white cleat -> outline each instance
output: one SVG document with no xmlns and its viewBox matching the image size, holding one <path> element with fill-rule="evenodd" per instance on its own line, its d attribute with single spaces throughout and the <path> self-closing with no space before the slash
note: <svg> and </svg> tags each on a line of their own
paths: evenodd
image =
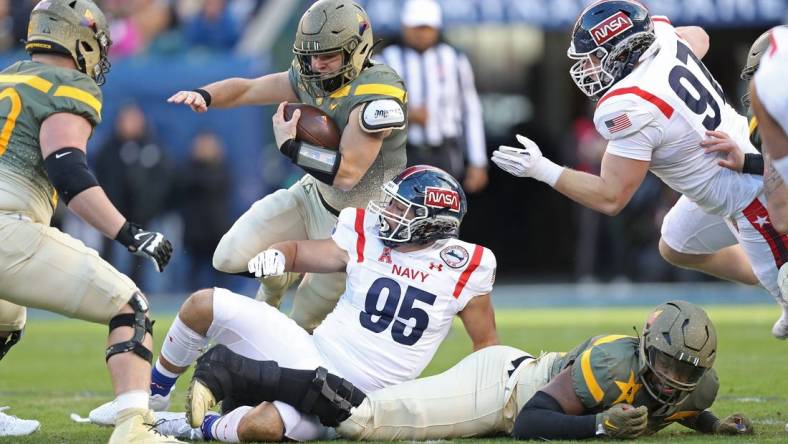
<svg viewBox="0 0 788 444">
<path fill-rule="evenodd" d="M 40 423 L 35 420 L 27 420 L 3 413 L 3 411 L 8 409 L 10 407 L 0 407 L 0 437 L 15 436 L 24 436 L 32 434 L 40 428 Z"/>
<path fill-rule="evenodd" d="M 782 340 L 788 339 L 788 315 L 784 310 L 783 313 L 779 319 L 775 323 L 772 329 L 772 333 L 775 338 Z"/>
<path fill-rule="evenodd" d="M 112 400 L 101 405 L 90 412 L 88 417 L 91 423 L 102 426 L 114 426 L 117 413 L 117 405 L 115 400 Z M 165 411 L 169 408 L 172 391 L 167 396 L 155 395 L 151 395 L 149 399 L 149 408 L 155 412 Z"/>
<path fill-rule="evenodd" d="M 779 339 L 784 340 L 788 338 L 788 263 L 784 263 L 780 268 L 778 272 L 778 284 L 782 297 L 780 304 L 783 310 L 781 317 L 777 320 L 773 326 L 772 331 L 773 336 Z"/>
<path fill-rule="evenodd" d="M 193 428 L 187 420 L 185 412 L 156 412 L 155 415 L 156 420 L 155 425 L 158 432 L 165 435 L 170 435 L 180 439 L 195 441 L 203 441 L 204 437 L 200 428 Z M 208 415 L 218 415 L 212 412 Z"/>
</svg>

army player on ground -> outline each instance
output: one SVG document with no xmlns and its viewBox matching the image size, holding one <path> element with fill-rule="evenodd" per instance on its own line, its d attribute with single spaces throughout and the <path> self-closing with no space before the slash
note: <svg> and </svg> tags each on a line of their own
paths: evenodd
<svg viewBox="0 0 788 444">
<path fill-rule="evenodd" d="M 712 367 L 718 352 L 714 325 L 701 308 L 683 301 L 671 301 L 657 307 L 648 318 L 641 338 L 619 335 L 598 336 L 588 339 L 568 353 L 546 353 L 536 358 L 510 346 L 492 346 L 473 353 L 445 372 L 372 392 L 366 396 L 348 382 L 330 373 L 280 368 L 272 361 L 254 361 L 219 347 L 212 349 L 198 361 L 194 377 L 215 392 L 231 397 L 258 395 L 257 401 L 279 399 L 319 416 L 324 425 L 336 426 L 341 437 L 358 440 L 427 440 L 490 436 L 507 433 L 518 439 L 582 439 L 603 435 L 616 438 L 631 438 L 657 432 L 675 421 L 703 433 L 742 434 L 753 432 L 750 420 L 739 413 L 720 420 L 709 409 L 718 394 L 718 379 Z M 161 426 L 174 430 L 173 423 L 164 421 Z"/>
<path fill-rule="evenodd" d="M 277 145 L 284 154 L 308 173 L 290 189 L 278 191 L 254 203 L 223 237 L 214 253 L 213 264 L 216 269 L 230 273 L 246 273 L 248 261 L 277 241 L 329 238 L 340 211 L 346 207 L 366 207 L 368 201 L 378 196 L 382 185 L 400 172 L 405 166 L 406 114 L 406 93 L 402 80 L 389 66 L 370 62 L 373 45 L 371 24 L 364 10 L 350 0 L 320 0 L 311 6 L 301 18 L 293 46 L 294 60 L 290 70 L 253 79 L 232 78 L 208 85 L 195 91 L 181 91 L 170 98 L 169 102 L 189 105 L 195 112 L 205 112 L 210 107 L 221 108 L 289 102 L 302 102 L 319 107 L 335 121 L 342 133 L 340 153 L 293 140 L 299 112 L 295 113 L 291 121 L 285 123 L 281 104 L 273 119 Z M 344 273 L 322 275 L 307 274 L 299 287 L 291 316 L 299 325 L 311 332 L 332 309 L 344 289 Z M 264 279 L 258 297 L 277 307 L 283 293 L 299 275 L 290 272 L 283 277 Z M 319 165 L 309 159 L 323 159 Z"/>
<path fill-rule="evenodd" d="M 0 241 L 0 358 L 19 340 L 25 321 L 25 307 L 34 307 L 93 322 L 109 324 L 110 330 L 106 358 L 121 411 L 110 443 L 150 443 L 179 442 L 150 431 L 153 415 L 148 409 L 148 393 L 152 340 L 147 301 L 135 284 L 83 244 L 49 225 L 55 205 L 60 198 L 74 212 L 108 237 L 115 238 L 132 252 L 150 257 L 159 271 L 169 262 L 172 245 L 159 233 L 144 231 L 124 218 L 110 202 L 86 164 L 86 143 L 101 118 L 102 96 L 99 87 L 110 67 L 106 54 L 111 43 L 105 17 L 95 4 L 87 0 L 42 0 L 31 13 L 26 49 L 33 60 L 14 63 L 0 74 Z M 32 432 L 39 426 L 0 413 L 0 435 L 18 435 Z"/>
</svg>

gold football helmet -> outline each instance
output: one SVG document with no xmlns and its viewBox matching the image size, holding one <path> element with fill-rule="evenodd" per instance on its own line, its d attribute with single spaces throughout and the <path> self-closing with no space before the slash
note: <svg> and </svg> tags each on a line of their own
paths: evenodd
<svg viewBox="0 0 788 444">
<path fill-rule="evenodd" d="M 99 86 L 105 82 L 105 75 L 109 70 L 108 50 L 111 44 L 107 20 L 96 4 L 89 0 L 41 0 L 32 11 L 29 23 L 26 47 L 27 53 L 56 53 L 72 57 L 79 70 L 94 79 Z"/>
<path fill-rule="evenodd" d="M 295 57 L 293 64 L 299 74 L 301 84 L 312 97 L 323 97 L 347 84 L 357 77 L 361 71 L 369 62 L 373 46 L 373 34 L 369 19 L 363 8 L 349 0 L 319 0 L 306 11 L 300 20 L 294 41 L 293 50 Z M 343 59 L 340 69 L 327 73 L 315 72 L 311 66 L 311 56 L 334 53 L 341 52 Z"/>
</svg>

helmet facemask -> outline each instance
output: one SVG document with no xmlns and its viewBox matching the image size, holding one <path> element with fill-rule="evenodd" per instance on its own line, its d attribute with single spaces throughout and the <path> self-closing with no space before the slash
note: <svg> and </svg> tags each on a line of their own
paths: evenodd
<svg viewBox="0 0 788 444">
<path fill-rule="evenodd" d="M 573 43 L 568 50 L 567 55 L 570 59 L 579 60 L 570 69 L 570 75 L 580 90 L 593 100 L 599 100 L 606 91 L 614 84 L 630 74 L 642 55 L 654 42 L 656 38 L 654 34 L 649 32 L 643 32 L 632 35 L 611 48 L 610 52 L 601 46 L 587 53 L 577 53 Z"/>
<path fill-rule="evenodd" d="M 580 90 L 589 97 L 593 99 L 598 99 L 602 93 L 612 86 L 615 79 L 611 73 L 605 70 L 606 62 L 609 55 L 607 51 L 601 47 L 586 53 L 575 53 L 573 44 L 567 51 L 567 55 L 570 59 L 578 61 L 570 68 L 570 74 L 573 80 Z"/>
<path fill-rule="evenodd" d="M 665 408 L 681 403 L 694 391 L 705 374 L 712 367 L 716 357 L 717 340 L 714 325 L 701 308 L 684 301 L 670 301 L 659 306 L 649 317 L 644 327 L 639 347 L 640 378 L 648 393 Z"/>
<path fill-rule="evenodd" d="M 305 88 L 308 94 L 314 97 L 325 97 L 353 80 L 360 73 L 351 62 L 351 52 L 344 48 L 333 48 L 329 50 L 314 51 L 294 49 L 295 59 L 295 64 L 299 72 L 302 84 Z M 338 69 L 330 72 L 324 73 L 317 71 L 312 68 L 312 57 L 317 55 L 330 54 L 340 52 L 342 59 L 342 64 Z M 351 46 L 356 47 L 350 43 L 344 47 Z"/>
<path fill-rule="evenodd" d="M 371 213 L 379 216 L 380 225 L 377 238 L 381 239 L 386 246 L 393 247 L 410 243 L 420 243 L 414 233 L 419 225 L 428 218 L 429 212 L 426 206 L 409 201 L 398 194 L 398 185 L 392 181 L 388 181 L 383 187 L 386 199 L 379 201 L 372 200 L 368 203 L 367 210 Z"/>
<path fill-rule="evenodd" d="M 300 86 L 313 98 L 325 97 L 353 81 L 369 63 L 373 48 L 373 37 L 371 25 L 365 10 L 351 0 L 318 0 L 306 11 L 299 22 L 293 46 L 294 59 L 293 66 L 298 73 Z M 321 73 L 312 68 L 312 56 L 340 53 L 342 57 L 342 66 L 331 72 Z"/>
<path fill-rule="evenodd" d="M 647 371 L 642 375 L 643 384 L 650 395 L 663 405 L 675 405 L 681 403 L 696 388 L 699 381 L 708 369 L 697 366 L 698 359 L 682 354 L 678 357 L 674 357 L 658 350 L 654 347 L 649 347 L 646 351 L 646 359 Z"/>
</svg>

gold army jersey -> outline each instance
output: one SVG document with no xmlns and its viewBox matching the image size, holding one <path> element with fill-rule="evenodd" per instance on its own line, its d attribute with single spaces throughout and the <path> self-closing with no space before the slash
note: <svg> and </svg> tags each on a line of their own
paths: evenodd
<svg viewBox="0 0 788 444">
<path fill-rule="evenodd" d="M 301 102 L 318 107 L 332 118 L 342 134 L 347 124 L 351 111 L 357 107 L 378 100 L 394 100 L 402 107 L 403 115 L 407 117 L 407 96 L 403 80 L 391 68 L 383 64 L 373 63 L 373 65 L 364 69 L 354 80 L 326 97 L 316 98 L 309 95 L 299 84 L 299 76 L 297 68 L 291 67 L 289 74 L 291 85 Z M 405 148 L 407 132 L 407 123 L 399 128 L 393 128 L 393 133 L 384 139 L 380 152 L 358 184 L 351 191 L 345 192 L 321 182 L 317 181 L 317 187 L 326 202 L 338 211 L 348 207 L 364 208 L 369 201 L 379 197 L 382 185 L 387 181 L 392 179 L 405 168 L 406 160 Z"/>
<path fill-rule="evenodd" d="M 95 82 L 86 75 L 76 70 L 57 67 L 30 61 L 19 61 L 0 72 L 0 186 L 0 210 L 17 210 L 31 214 L 39 222 L 48 223 L 57 201 L 57 195 L 47 176 L 40 147 L 39 135 L 42 122 L 54 113 L 70 113 L 82 116 L 94 127 L 101 122 L 102 94 Z M 14 199 L 2 196 L 5 192 L 26 203 L 24 208 L 5 208 L 13 205 Z"/>
<path fill-rule="evenodd" d="M 589 413 L 599 413 L 618 403 L 626 403 L 637 407 L 643 405 L 649 410 L 648 431 L 654 433 L 674 422 L 693 418 L 713 404 L 719 387 L 718 379 L 714 369 L 708 370 L 699 382 L 695 390 L 680 404 L 672 406 L 665 406 L 654 399 L 643 386 L 643 382 L 640 377 L 639 339 L 631 336 L 614 335 L 592 337 L 568 353 L 555 361 L 552 371 L 551 379 L 567 366 L 572 365 L 571 378 L 575 392 Z"/>
</svg>

